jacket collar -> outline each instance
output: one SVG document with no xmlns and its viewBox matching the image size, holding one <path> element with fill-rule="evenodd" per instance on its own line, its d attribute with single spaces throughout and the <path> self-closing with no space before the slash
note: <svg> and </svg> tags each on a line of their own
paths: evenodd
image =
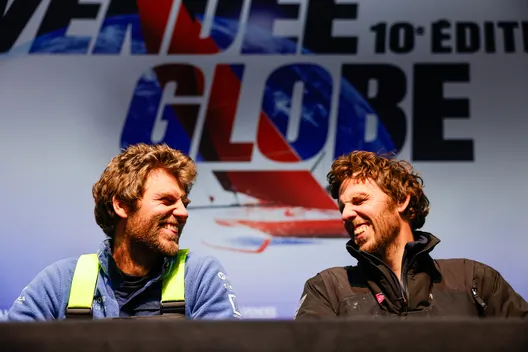
<svg viewBox="0 0 528 352">
<path fill-rule="evenodd" d="M 428 255 L 440 242 L 440 240 L 432 234 L 424 231 L 414 231 L 413 233 L 415 241 L 407 243 L 402 260 L 402 268 L 419 258 L 420 262 L 423 259 L 433 262 L 433 259 Z M 347 250 L 353 257 L 357 259 L 359 265 L 376 265 L 374 266 L 385 265 L 382 261 L 373 255 L 369 253 L 359 250 L 359 248 L 352 238 L 346 245 Z M 434 279 L 438 279 L 442 277 L 437 263 L 435 261 L 433 266 L 431 265 L 432 272 L 430 273 Z"/>
</svg>

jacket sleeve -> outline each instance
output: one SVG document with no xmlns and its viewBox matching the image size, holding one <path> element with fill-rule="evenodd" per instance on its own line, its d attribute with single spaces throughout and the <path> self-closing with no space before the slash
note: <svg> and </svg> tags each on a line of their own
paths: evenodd
<svg viewBox="0 0 528 352">
<path fill-rule="evenodd" d="M 336 317 L 337 315 L 332 306 L 324 280 L 320 273 L 306 281 L 297 310 L 294 317 L 295 320 L 307 320 L 327 318 Z"/>
<path fill-rule="evenodd" d="M 60 308 L 62 304 L 61 299 L 61 278 L 60 271 L 56 262 L 43 270 L 23 289 L 19 296 L 12 305 L 7 314 L 7 321 L 18 321 L 22 322 L 37 321 L 45 321 L 58 319 Z"/>
<path fill-rule="evenodd" d="M 186 313 L 187 317 L 191 319 L 221 320 L 236 319 L 242 318 L 236 295 L 225 270 L 217 259 L 211 256 L 206 256 L 202 257 L 193 253 L 188 258 L 187 266 L 189 267 L 188 277 L 185 278 L 186 294 L 186 302 L 189 309 Z"/>
<path fill-rule="evenodd" d="M 494 317 L 528 317 L 528 303 L 517 293 L 514 290 L 498 271 L 482 263 L 476 262 L 475 273 L 475 279 L 480 282 L 481 291 L 483 300 L 487 306 L 484 312 L 485 316 Z"/>
</svg>

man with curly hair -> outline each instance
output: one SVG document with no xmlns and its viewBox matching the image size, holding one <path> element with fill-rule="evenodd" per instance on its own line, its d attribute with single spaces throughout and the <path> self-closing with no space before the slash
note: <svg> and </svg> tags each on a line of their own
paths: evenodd
<svg viewBox="0 0 528 352">
<path fill-rule="evenodd" d="M 197 174 L 195 163 L 188 156 L 164 144 L 156 145 L 139 144 L 130 146 L 112 159 L 92 189 L 95 206 L 94 210 L 96 222 L 107 236 L 96 254 L 57 261 L 40 272 L 15 301 L 7 315 L 9 321 L 29 321 L 80 318 L 96 319 L 107 318 L 150 317 L 201 319 L 228 319 L 241 317 L 236 302 L 236 297 L 225 271 L 217 259 L 180 248 L 179 241 L 188 217 L 187 205 L 190 201 L 188 196 Z"/>
<path fill-rule="evenodd" d="M 423 181 L 408 162 L 394 159 L 366 151 L 354 151 L 335 160 L 327 177 L 332 197 L 337 200 L 345 228 L 351 238 L 346 247 L 348 251 L 357 261 L 357 266 L 337 267 L 326 269 L 306 281 L 295 320 L 335 317 L 372 317 L 403 316 L 414 317 L 435 316 L 516 317 L 528 315 L 528 304 L 502 277 L 496 270 L 482 263 L 467 259 L 454 259 L 434 260 L 429 254 L 440 241 L 433 234 L 418 230 L 424 225 L 429 209 L 429 202 L 423 191 Z"/>
</svg>

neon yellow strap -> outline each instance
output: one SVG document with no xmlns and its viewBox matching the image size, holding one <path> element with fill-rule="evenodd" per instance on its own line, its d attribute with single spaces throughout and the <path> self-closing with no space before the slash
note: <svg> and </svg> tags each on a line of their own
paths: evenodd
<svg viewBox="0 0 528 352">
<path fill-rule="evenodd" d="M 68 316 L 72 317 L 76 316 L 81 317 L 86 316 L 90 317 L 99 270 L 99 263 L 97 254 L 84 254 L 79 257 L 73 276 L 68 304 L 66 312 Z M 171 270 L 163 280 L 161 306 L 162 311 L 168 314 L 178 312 L 185 314 L 185 292 L 184 285 L 185 263 L 189 250 L 187 249 L 180 249 Z"/>
<path fill-rule="evenodd" d="M 84 254 L 79 257 L 74 273 L 69 296 L 68 309 L 74 309 L 78 308 L 91 310 L 95 292 L 99 269 L 99 263 L 97 254 Z"/>
<path fill-rule="evenodd" d="M 179 249 L 177 256 L 176 261 L 172 267 L 171 271 L 163 281 L 162 292 L 161 298 L 162 304 L 166 302 L 185 301 L 184 285 L 185 263 L 187 255 L 189 251 L 188 249 Z"/>
</svg>

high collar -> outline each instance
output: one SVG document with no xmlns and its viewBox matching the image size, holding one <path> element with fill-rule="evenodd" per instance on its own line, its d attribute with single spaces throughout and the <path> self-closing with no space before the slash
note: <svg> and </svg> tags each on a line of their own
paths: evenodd
<svg viewBox="0 0 528 352">
<path fill-rule="evenodd" d="M 441 241 L 431 233 L 420 231 L 413 231 L 413 235 L 415 240 L 406 244 L 404 254 L 402 260 L 402 266 L 405 267 L 416 259 L 431 252 Z M 359 250 L 359 248 L 352 238 L 346 245 L 347 250 L 352 256 L 358 260 L 358 264 L 363 265 L 368 264 L 378 266 L 383 262 L 373 255 L 369 253 Z M 436 275 L 440 276 L 440 272 L 436 262 L 433 266 Z M 426 258 L 431 258 L 427 254 Z"/>
</svg>

